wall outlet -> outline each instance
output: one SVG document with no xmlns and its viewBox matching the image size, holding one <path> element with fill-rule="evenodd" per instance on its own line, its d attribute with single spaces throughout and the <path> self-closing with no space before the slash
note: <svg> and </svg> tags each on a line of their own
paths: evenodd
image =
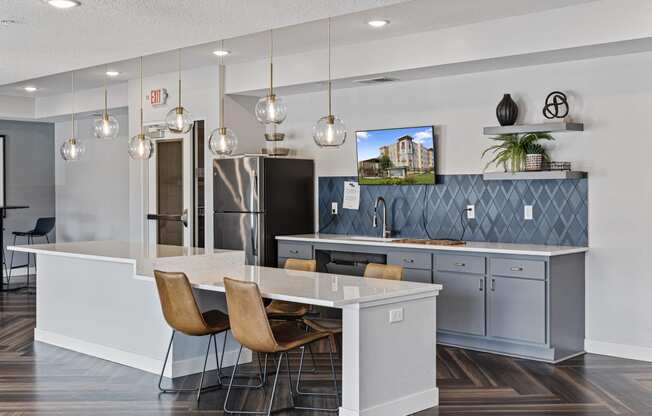
<svg viewBox="0 0 652 416">
<path fill-rule="evenodd" d="M 331 214 L 334 215 L 338 215 L 338 203 L 336 202 L 332 202 L 331 205 Z"/>
<path fill-rule="evenodd" d="M 395 323 L 403 321 L 403 308 L 398 308 L 400 309 L 394 309 L 389 311 L 389 322 L 391 323 Z"/>
<path fill-rule="evenodd" d="M 467 205 L 467 219 L 471 220 L 476 218 L 475 211 L 475 205 Z"/>
<path fill-rule="evenodd" d="M 533 206 L 531 205 L 525 205 L 524 208 L 524 219 L 527 220 L 533 220 Z"/>
</svg>

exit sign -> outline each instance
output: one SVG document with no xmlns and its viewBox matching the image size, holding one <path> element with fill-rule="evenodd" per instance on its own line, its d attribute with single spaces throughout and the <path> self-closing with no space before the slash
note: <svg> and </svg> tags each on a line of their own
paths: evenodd
<svg viewBox="0 0 652 416">
<path fill-rule="evenodd" d="M 150 104 L 153 106 L 158 106 L 165 105 L 167 100 L 168 96 L 167 90 L 164 88 L 160 88 L 158 89 L 154 89 L 150 91 L 149 98 Z"/>
</svg>

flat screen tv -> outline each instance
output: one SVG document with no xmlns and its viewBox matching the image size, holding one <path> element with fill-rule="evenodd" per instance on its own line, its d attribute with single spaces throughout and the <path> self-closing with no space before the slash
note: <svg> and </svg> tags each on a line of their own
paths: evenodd
<svg viewBox="0 0 652 416">
<path fill-rule="evenodd" d="M 422 126 L 420 127 L 398 128 L 360 131 L 356 131 L 358 181 L 362 185 L 436 184 L 436 152 L 433 126 Z"/>
</svg>

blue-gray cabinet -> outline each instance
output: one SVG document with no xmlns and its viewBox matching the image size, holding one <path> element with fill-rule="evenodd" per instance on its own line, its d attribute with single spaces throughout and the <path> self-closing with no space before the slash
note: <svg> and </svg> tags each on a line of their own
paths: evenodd
<svg viewBox="0 0 652 416">
<path fill-rule="evenodd" d="M 337 252 L 370 254 L 389 263 L 404 266 L 404 279 L 410 281 L 442 284 L 443 288 L 437 299 L 437 340 L 441 344 L 552 362 L 558 362 L 584 352 L 585 254 L 581 252 L 553 256 L 535 255 L 518 255 L 478 251 L 458 251 L 427 246 L 422 249 L 403 247 L 399 244 L 373 246 L 369 244 L 336 243 L 325 241 L 281 241 L 279 245 L 279 267 L 290 257 L 313 258 L 320 260 L 322 253 Z M 358 265 L 356 270 L 361 271 L 365 267 Z"/>
</svg>

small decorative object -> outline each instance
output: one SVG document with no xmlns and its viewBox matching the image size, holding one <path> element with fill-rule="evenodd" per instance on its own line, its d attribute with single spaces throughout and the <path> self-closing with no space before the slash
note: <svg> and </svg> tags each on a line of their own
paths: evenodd
<svg viewBox="0 0 652 416">
<path fill-rule="evenodd" d="M 288 156 L 290 152 L 290 149 L 286 147 L 277 147 L 274 145 L 270 148 L 261 148 L 261 153 L 265 155 L 274 156 Z"/>
<path fill-rule="evenodd" d="M 499 103 L 496 109 L 496 116 L 501 126 L 507 126 L 514 125 L 517 119 L 518 115 L 518 108 L 517 104 L 513 101 L 510 94 L 504 94 L 503 98 Z"/>
<path fill-rule="evenodd" d="M 274 142 L 283 141 L 285 138 L 285 133 L 278 132 L 277 129 L 277 124 L 270 124 L 268 128 L 266 128 L 266 133 L 264 134 L 265 138 L 266 141 L 270 142 Z"/>
<path fill-rule="evenodd" d="M 543 164 L 543 169 L 549 171 L 571 171 L 571 162 L 563 162 L 549 161 L 545 161 Z"/>
<path fill-rule="evenodd" d="M 527 133 L 522 135 L 514 134 L 506 134 L 491 138 L 493 140 L 499 141 L 500 143 L 489 147 L 483 152 L 482 157 L 491 151 L 495 157 L 485 165 L 485 170 L 492 164 L 503 167 L 505 171 L 518 172 L 527 169 L 527 165 L 528 155 L 533 155 L 531 159 L 535 159 L 534 155 L 540 156 L 542 161 L 548 161 L 549 157 L 545 148 L 537 141 L 542 140 L 555 140 L 549 133 Z M 542 163 L 539 163 L 539 171 L 542 167 Z"/>
<path fill-rule="evenodd" d="M 552 91 L 546 98 L 542 113 L 548 119 L 553 119 L 557 118 L 562 119 L 568 115 L 569 111 L 569 107 L 567 97 L 563 92 L 557 91 Z"/>
<path fill-rule="evenodd" d="M 543 159 L 543 155 L 541 154 L 526 154 L 526 166 L 525 170 L 528 171 L 538 171 L 542 170 Z"/>
</svg>

